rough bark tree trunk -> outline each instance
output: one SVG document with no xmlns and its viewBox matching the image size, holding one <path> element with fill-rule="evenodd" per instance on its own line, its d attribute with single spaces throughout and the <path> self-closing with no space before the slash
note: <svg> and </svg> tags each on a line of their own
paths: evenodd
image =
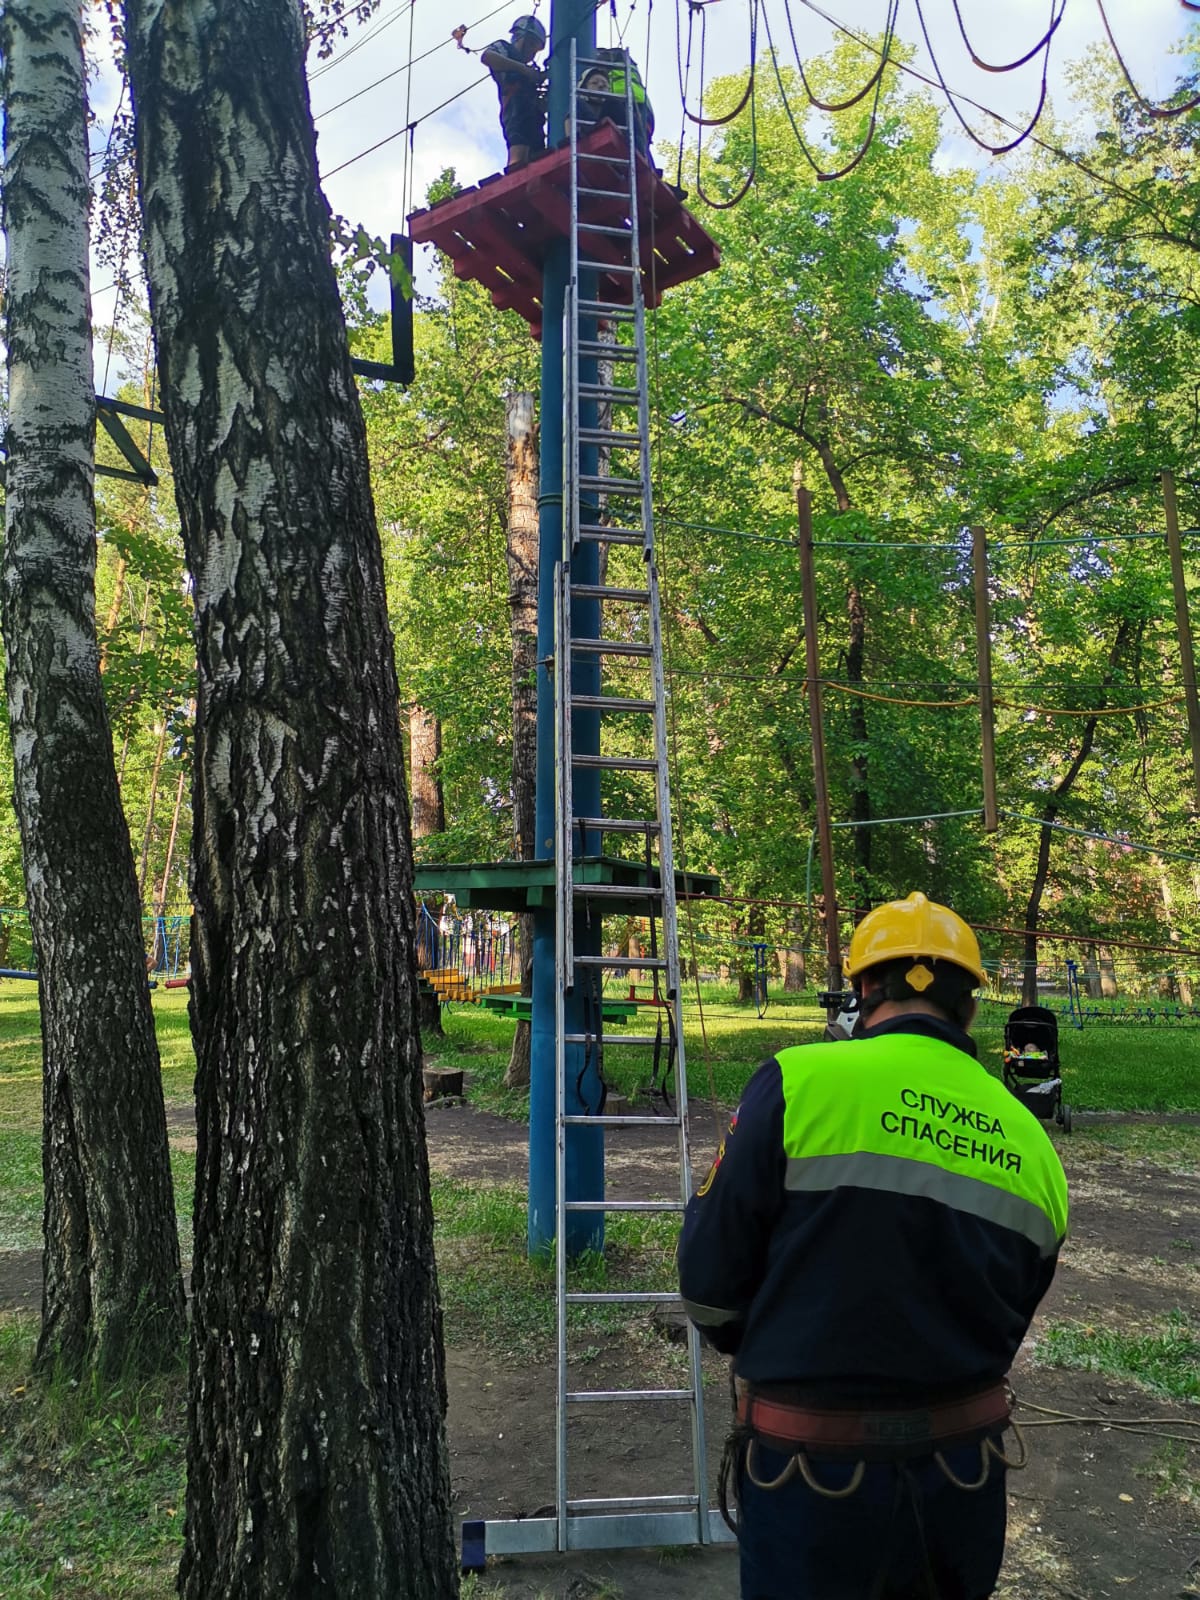
<svg viewBox="0 0 1200 1600">
<path fill-rule="evenodd" d="M 1098 717 L 1089 717 L 1086 721 L 1078 750 L 1042 809 L 1039 843 L 1034 875 L 1024 921 L 1022 1005 L 1038 1004 L 1037 975 L 1038 949 L 1038 928 L 1042 898 L 1048 877 L 1052 831 L 1062 803 L 1069 795 L 1092 750 L 1098 725 Z M 1107 669 L 1101 685 L 1101 710 L 1118 663 L 1130 636 L 1132 625 L 1126 618 L 1119 623 L 1109 655 Z"/>
<path fill-rule="evenodd" d="M 0 25 L 5 115 L 3 220 L 8 247 L 6 296 L 9 396 L 6 533 L 0 591 L 14 760 L 14 783 L 32 935 L 37 955 L 43 1046 L 43 1136 L 45 1272 L 38 1360 L 43 1369 L 155 1365 L 178 1358 L 184 1326 L 184 1304 L 158 1054 L 146 976 L 133 855 L 114 770 L 112 735 L 101 684 L 95 612 L 94 397 L 88 294 L 88 165 L 80 10 L 71 0 L 8 0 Z"/>
<path fill-rule="evenodd" d="M 509 593 L 512 645 L 513 742 L 512 773 L 514 849 L 518 860 L 535 857 L 536 691 L 538 576 L 538 434 L 532 393 L 510 395 L 506 409 L 508 522 L 506 552 L 510 585 Z M 526 1089 L 530 1082 L 530 1023 L 518 1020 L 504 1084 L 511 1088 Z M 521 995 L 532 996 L 532 917 L 520 917 Z"/>
<path fill-rule="evenodd" d="M 806 953 L 802 946 L 806 920 L 803 912 L 798 910 L 791 914 L 788 924 L 791 943 L 784 954 L 783 965 L 783 985 L 785 992 L 794 993 L 803 991 L 807 987 Z"/>
<path fill-rule="evenodd" d="M 445 832 L 445 802 L 438 764 L 442 751 L 442 732 L 440 720 L 421 706 L 412 706 L 409 713 L 409 724 L 411 755 L 412 831 L 414 841 Z"/>
<path fill-rule="evenodd" d="M 321 1593 L 349 1600 L 441 1600 L 458 1592 L 443 1417 L 446 1399 L 417 1025 L 410 829 L 394 664 L 362 421 L 328 246 L 329 212 L 318 186 L 300 7 L 287 0 L 199 6 L 188 0 L 127 0 L 126 34 L 136 122 L 146 257 L 168 442 L 194 595 L 198 663 L 193 854 L 192 1026 L 197 1056 L 197 1199 L 186 1533 L 179 1588 L 186 1600 L 268 1600 Z"/>
</svg>

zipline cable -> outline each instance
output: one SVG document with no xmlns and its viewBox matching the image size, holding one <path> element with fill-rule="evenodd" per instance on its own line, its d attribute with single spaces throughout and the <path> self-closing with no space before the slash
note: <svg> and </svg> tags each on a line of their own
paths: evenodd
<svg viewBox="0 0 1200 1600">
<path fill-rule="evenodd" d="M 314 121 L 319 121 L 328 116 L 423 61 L 455 42 L 451 35 L 447 37 L 423 52 L 411 57 L 409 61 L 384 75 L 342 100 L 314 115 Z M 479 27 L 510 7 L 506 2 L 471 23 L 468 28 Z"/>
</svg>

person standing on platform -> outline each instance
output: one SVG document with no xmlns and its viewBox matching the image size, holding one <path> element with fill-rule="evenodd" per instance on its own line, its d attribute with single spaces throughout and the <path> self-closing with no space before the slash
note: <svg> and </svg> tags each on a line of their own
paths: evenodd
<svg viewBox="0 0 1200 1600">
<path fill-rule="evenodd" d="M 984 976 L 976 935 L 954 912 L 916 893 L 868 912 L 852 937 L 847 972 L 860 998 L 863 1032 L 849 1041 L 783 1049 L 752 1077 L 708 1175 L 686 1208 L 678 1255 L 683 1308 L 708 1342 L 734 1358 L 738 1424 L 728 1444 L 721 1483 L 737 1486 L 742 1600 L 982 1600 L 995 1593 L 1006 1537 L 1006 1468 L 1024 1463 L 1001 1438 L 1010 1424 L 1009 1369 L 1052 1278 L 1067 1226 L 1068 1198 L 1062 1166 L 1043 1126 L 982 1066 L 969 1033 Z"/>
<path fill-rule="evenodd" d="M 546 29 L 534 15 L 517 17 L 511 27 L 511 41 L 498 40 L 480 52 L 480 61 L 492 73 L 498 88 L 502 131 L 508 148 L 507 170 L 512 171 L 545 152 L 545 108 L 541 87 L 545 71 L 533 64 L 534 59 L 547 45 Z"/>
</svg>

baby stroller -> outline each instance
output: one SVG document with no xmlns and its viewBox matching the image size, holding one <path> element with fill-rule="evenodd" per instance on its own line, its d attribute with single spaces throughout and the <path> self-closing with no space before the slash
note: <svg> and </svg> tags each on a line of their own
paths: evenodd
<svg viewBox="0 0 1200 1600">
<path fill-rule="evenodd" d="M 1040 1006 L 1024 1006 L 1012 1010 L 1005 1026 L 1004 1037 L 1003 1081 L 1012 1094 L 1041 1120 L 1058 1122 L 1066 1133 L 1070 1133 L 1072 1126 L 1071 1108 L 1063 1102 L 1058 1045 L 1058 1027 L 1055 1012 Z"/>
</svg>

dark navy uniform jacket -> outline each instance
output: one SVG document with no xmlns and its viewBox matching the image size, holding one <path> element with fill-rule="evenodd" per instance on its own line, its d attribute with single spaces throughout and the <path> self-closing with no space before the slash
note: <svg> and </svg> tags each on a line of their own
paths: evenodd
<svg viewBox="0 0 1200 1600">
<path fill-rule="evenodd" d="M 678 1254 L 681 1289 L 688 1314 L 713 1346 L 736 1357 L 736 1373 L 753 1385 L 821 1404 L 923 1404 L 983 1389 L 1004 1377 L 1051 1280 L 1067 1224 L 1067 1191 L 1061 1164 L 1043 1126 L 977 1061 L 974 1044 L 964 1031 L 916 1013 L 868 1028 L 858 1040 L 790 1048 L 765 1063 L 752 1077 L 708 1176 L 686 1209 Z"/>
<path fill-rule="evenodd" d="M 481 53 L 504 57 L 516 64 L 517 70 L 509 70 L 490 64 L 488 69 L 497 83 L 502 128 L 507 145 L 530 145 L 532 155 L 544 150 L 544 107 L 537 85 L 521 68 L 529 65 L 510 41 L 496 40 Z"/>
</svg>

